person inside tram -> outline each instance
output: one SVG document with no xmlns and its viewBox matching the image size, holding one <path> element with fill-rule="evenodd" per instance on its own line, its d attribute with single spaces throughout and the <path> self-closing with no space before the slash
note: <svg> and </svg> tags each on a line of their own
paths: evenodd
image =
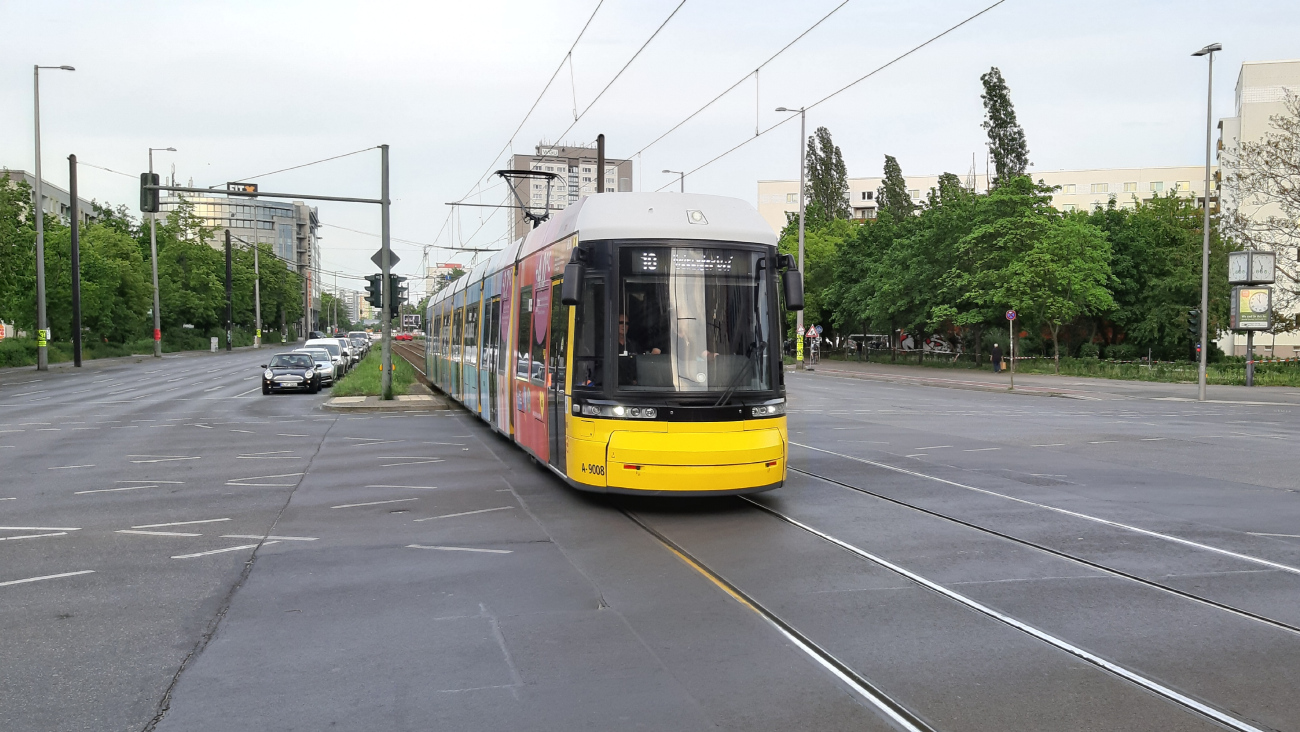
<svg viewBox="0 0 1300 732">
<path fill-rule="evenodd" d="M 618 323 L 618 356 L 629 356 L 645 354 L 660 354 L 661 350 L 656 347 L 644 349 L 639 342 L 628 334 L 629 320 L 627 315 L 620 313 Z"/>
</svg>

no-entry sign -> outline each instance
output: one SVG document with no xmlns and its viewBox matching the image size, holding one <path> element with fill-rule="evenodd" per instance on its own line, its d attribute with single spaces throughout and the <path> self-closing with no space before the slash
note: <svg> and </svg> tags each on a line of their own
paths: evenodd
<svg viewBox="0 0 1300 732">
<path fill-rule="evenodd" d="M 1016 311 L 1012 310 L 1008 310 L 1006 313 L 1006 318 L 1010 321 L 1014 321 L 1017 316 Z"/>
</svg>

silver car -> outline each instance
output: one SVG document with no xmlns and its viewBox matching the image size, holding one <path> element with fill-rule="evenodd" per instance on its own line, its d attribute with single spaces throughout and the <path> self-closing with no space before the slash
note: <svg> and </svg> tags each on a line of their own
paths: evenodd
<svg viewBox="0 0 1300 732">
<path fill-rule="evenodd" d="M 312 356 L 317 371 L 320 375 L 322 385 L 332 385 L 342 376 L 329 351 L 323 348 L 313 348 L 306 347 L 293 350 L 294 353 L 302 353 Z"/>
</svg>

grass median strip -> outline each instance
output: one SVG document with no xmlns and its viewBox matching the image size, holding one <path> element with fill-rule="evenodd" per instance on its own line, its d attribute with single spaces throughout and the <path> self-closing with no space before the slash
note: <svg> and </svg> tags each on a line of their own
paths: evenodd
<svg viewBox="0 0 1300 732">
<path fill-rule="evenodd" d="M 379 347 L 374 349 L 331 389 L 332 397 L 361 396 L 380 396 L 382 358 Z M 394 353 L 392 357 L 393 367 L 392 389 L 394 394 L 405 394 L 416 378 L 415 371 L 406 360 Z"/>
</svg>

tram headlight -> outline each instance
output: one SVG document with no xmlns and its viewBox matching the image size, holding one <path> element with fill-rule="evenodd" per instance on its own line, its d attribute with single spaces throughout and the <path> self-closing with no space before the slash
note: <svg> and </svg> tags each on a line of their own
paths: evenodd
<svg viewBox="0 0 1300 732">
<path fill-rule="evenodd" d="M 785 415 L 785 405 L 783 401 L 778 403 L 773 403 L 752 407 L 751 411 L 752 417 L 767 417 Z"/>
<path fill-rule="evenodd" d="M 581 416 L 629 419 L 657 419 L 657 408 L 651 407 L 642 407 L 618 405 L 588 404 L 581 405 Z"/>
</svg>

